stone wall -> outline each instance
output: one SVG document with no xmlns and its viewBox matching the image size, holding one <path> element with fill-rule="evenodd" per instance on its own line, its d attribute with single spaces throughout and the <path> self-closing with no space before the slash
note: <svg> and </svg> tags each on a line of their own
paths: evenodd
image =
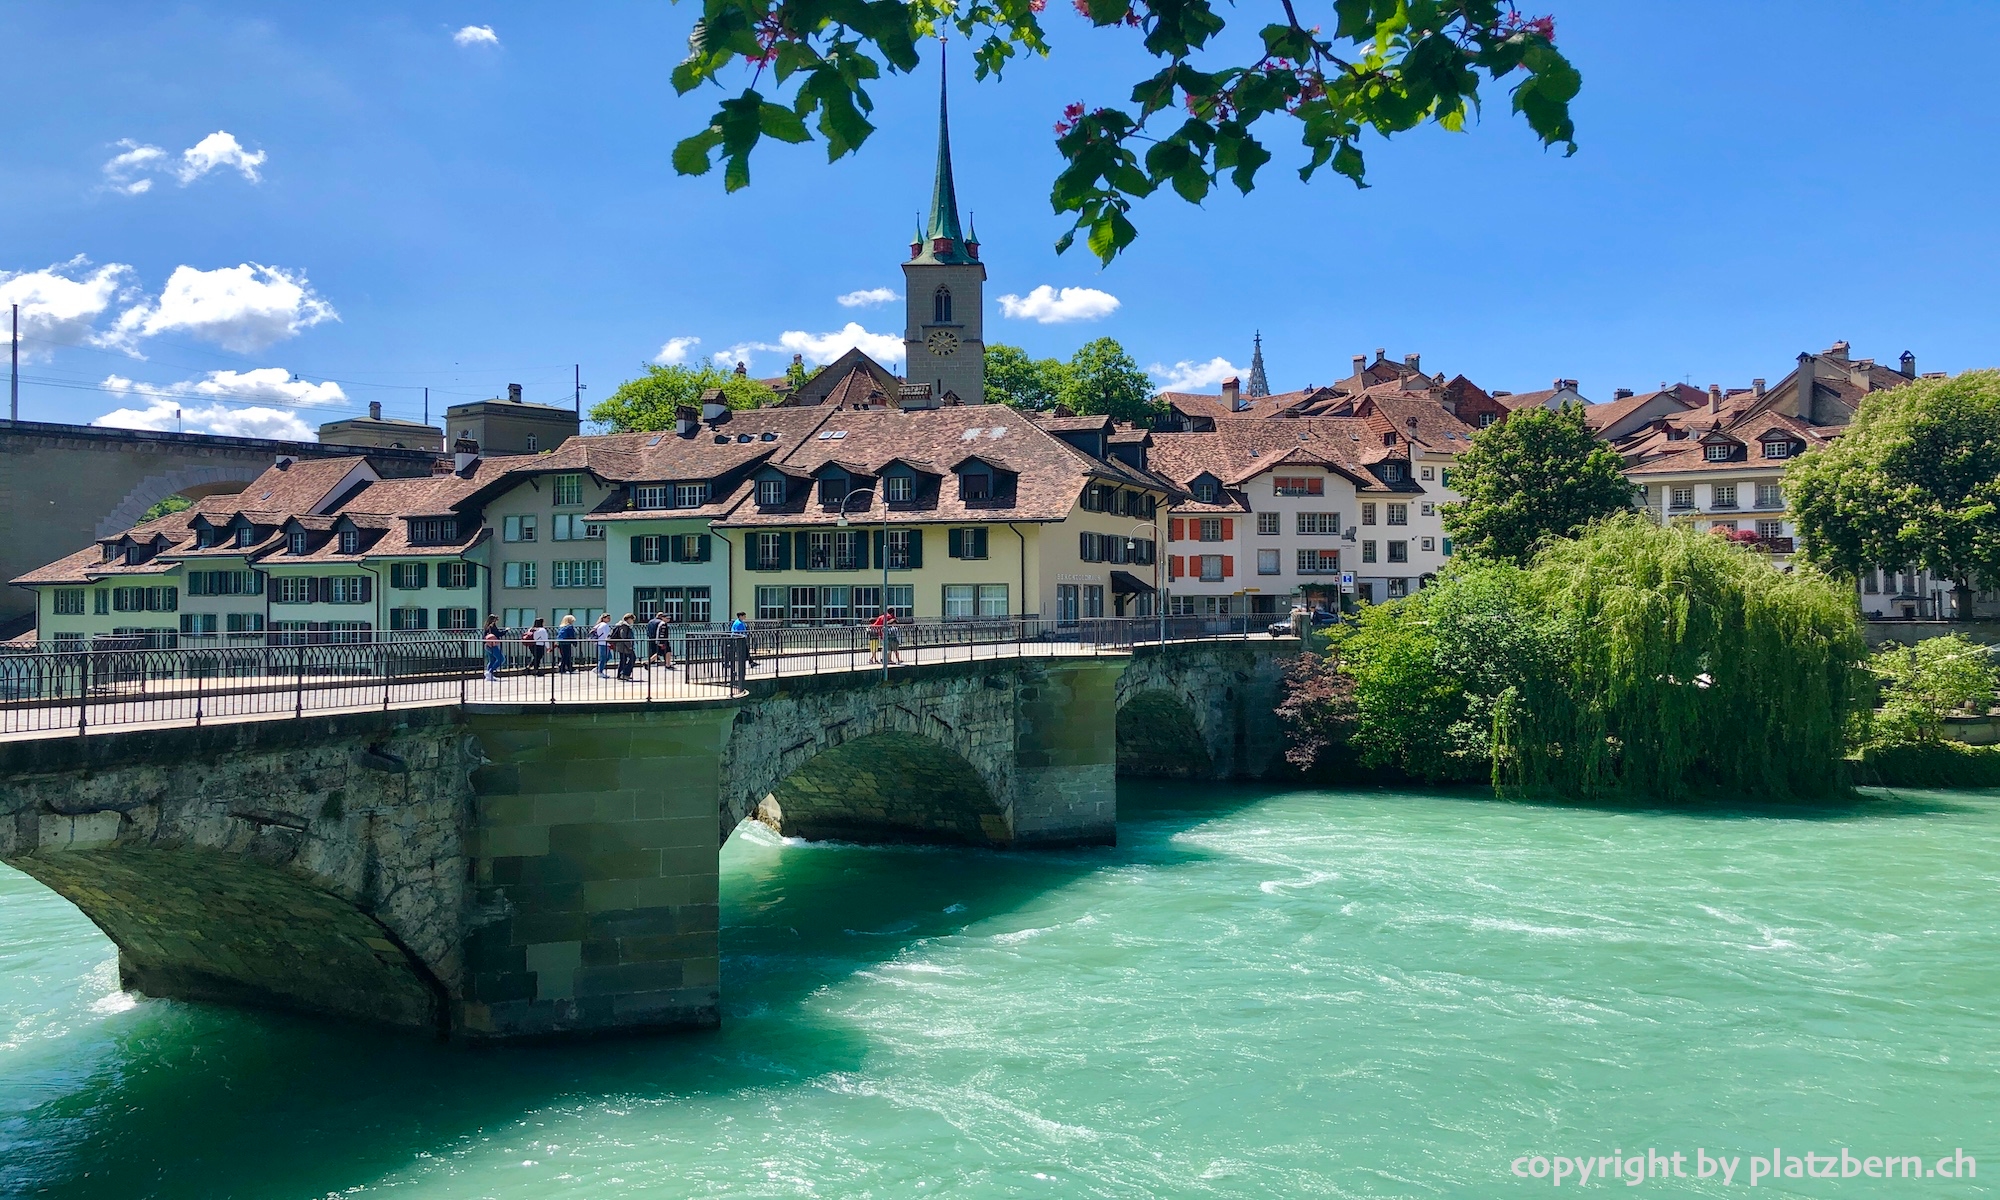
<svg viewBox="0 0 2000 1200">
<path fill-rule="evenodd" d="M 1285 662 L 1299 651 L 1296 641 L 1252 639 L 1243 641 L 1191 643 L 1136 647 L 1130 667 L 1117 678 L 1116 692 L 1119 709 L 1119 770 L 1129 774 L 1219 778 L 1264 778 L 1283 771 L 1284 736 L 1275 716 Z M 1193 746 L 1172 754 L 1167 740 L 1191 729 L 1198 733 L 1208 768 L 1200 771 L 1202 756 Z M 1122 711 L 1135 703 L 1139 705 L 1129 716 Z"/>
</svg>

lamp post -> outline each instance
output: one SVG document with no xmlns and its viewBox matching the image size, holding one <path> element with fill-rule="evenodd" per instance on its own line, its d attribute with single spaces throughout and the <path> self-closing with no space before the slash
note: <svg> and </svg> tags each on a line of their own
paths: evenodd
<svg viewBox="0 0 2000 1200">
<path fill-rule="evenodd" d="M 884 616 L 880 650 L 884 683 L 888 678 L 889 656 L 888 585 L 888 511 L 885 497 L 882 523 L 884 542 L 879 556 L 881 560 L 883 580 L 878 606 L 878 613 Z M 855 488 L 843 498 L 836 524 L 843 529 L 849 527 L 848 506 L 855 496 L 873 497 L 873 488 Z"/>
<path fill-rule="evenodd" d="M 1161 584 L 1161 569 L 1158 538 L 1159 528 L 1156 522 L 1143 522 L 1134 526 L 1127 538 L 1128 560 L 1130 552 L 1136 549 L 1138 539 L 1134 536 L 1142 529 L 1151 529 L 1154 535 L 1152 556 L 1155 576 L 1155 604 L 1159 635 L 1159 643 L 1163 647 L 1166 640 L 1165 599 Z"/>
</svg>

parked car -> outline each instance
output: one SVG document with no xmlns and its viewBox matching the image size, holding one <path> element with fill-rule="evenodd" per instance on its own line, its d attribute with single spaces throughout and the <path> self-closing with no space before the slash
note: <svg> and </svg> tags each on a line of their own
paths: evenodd
<svg viewBox="0 0 2000 1200">
<path fill-rule="evenodd" d="M 1322 628 L 1337 623 L 1340 619 L 1340 615 L 1323 608 L 1311 611 L 1310 615 L 1312 628 Z M 1289 619 L 1273 622 L 1268 626 L 1267 633 L 1273 637 L 1293 636 L 1293 622 Z"/>
</svg>

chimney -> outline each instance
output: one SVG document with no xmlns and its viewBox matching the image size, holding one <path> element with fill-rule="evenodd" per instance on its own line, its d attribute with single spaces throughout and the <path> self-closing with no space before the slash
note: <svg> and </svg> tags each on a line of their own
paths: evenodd
<svg viewBox="0 0 2000 1200">
<path fill-rule="evenodd" d="M 1412 372 L 1420 371 L 1420 354 L 1414 353 L 1404 355 L 1404 365 Z"/>
<path fill-rule="evenodd" d="M 1719 413 L 1722 397 L 1721 389 L 1718 384 L 1712 383 L 1707 388 L 1707 405 L 1708 411 L 1711 415 Z"/>
<path fill-rule="evenodd" d="M 464 477 L 476 465 L 480 457 L 479 444 L 470 438 L 462 436 L 453 442 L 453 472 Z"/>
<path fill-rule="evenodd" d="M 700 410 L 693 406 L 676 406 L 676 432 L 679 436 L 686 437 L 692 436 L 697 430 L 700 417 Z"/>
<path fill-rule="evenodd" d="M 1368 360 L 1365 353 L 1352 356 L 1353 375 L 1359 376 L 1365 370 Z"/>
<path fill-rule="evenodd" d="M 1232 377 L 1223 381 L 1221 387 L 1221 399 L 1229 411 L 1241 411 L 1242 407 L 1239 396 L 1240 382 L 1237 377 Z"/>
<path fill-rule="evenodd" d="M 371 401 L 368 406 L 368 410 L 369 420 L 381 420 L 381 403 L 378 401 Z"/>
<path fill-rule="evenodd" d="M 1633 389 L 1620 387 L 1614 389 L 1613 397 L 1614 401 L 1624 400 L 1630 398 L 1635 394 Z"/>
<path fill-rule="evenodd" d="M 522 403 L 522 385 L 517 383 L 510 383 L 508 386 L 508 400 L 513 403 Z"/>
<path fill-rule="evenodd" d="M 701 419 L 711 421 L 722 417 L 729 411 L 720 389 L 710 387 L 701 394 Z"/>
<path fill-rule="evenodd" d="M 1899 371 L 1906 379 L 1913 379 L 1917 377 L 1916 360 L 1913 353 L 1907 350 L 1901 354 L 1899 361 Z"/>
<path fill-rule="evenodd" d="M 1760 399 L 1765 395 L 1766 387 L 1766 379 L 1759 377 L 1752 380 L 1752 391 L 1754 396 Z"/>
<path fill-rule="evenodd" d="M 1493 398 L 1497 399 L 1514 395 L 1510 390 L 1496 390 L 1490 393 Z"/>
<path fill-rule="evenodd" d="M 1821 356 L 1845 363 L 1848 359 L 1850 343 L 1845 340 L 1835 341 Z"/>
<path fill-rule="evenodd" d="M 1386 348 L 1382 347 L 1375 348 L 1375 357 L 1378 362 L 1386 360 Z"/>
</svg>

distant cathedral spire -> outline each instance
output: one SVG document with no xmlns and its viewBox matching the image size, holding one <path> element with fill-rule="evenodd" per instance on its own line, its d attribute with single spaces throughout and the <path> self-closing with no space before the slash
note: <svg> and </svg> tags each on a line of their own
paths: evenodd
<svg viewBox="0 0 2000 1200">
<path fill-rule="evenodd" d="M 1254 346 L 1247 387 L 1244 394 L 1250 397 L 1265 397 L 1270 395 L 1261 348 L 1261 330 L 1254 336 Z"/>
<path fill-rule="evenodd" d="M 936 172 L 927 235 L 931 239 L 949 238 L 955 249 L 963 240 L 957 206 L 951 161 L 946 86 L 947 73 L 944 69 L 944 51 L 941 46 L 940 111 Z"/>
</svg>

